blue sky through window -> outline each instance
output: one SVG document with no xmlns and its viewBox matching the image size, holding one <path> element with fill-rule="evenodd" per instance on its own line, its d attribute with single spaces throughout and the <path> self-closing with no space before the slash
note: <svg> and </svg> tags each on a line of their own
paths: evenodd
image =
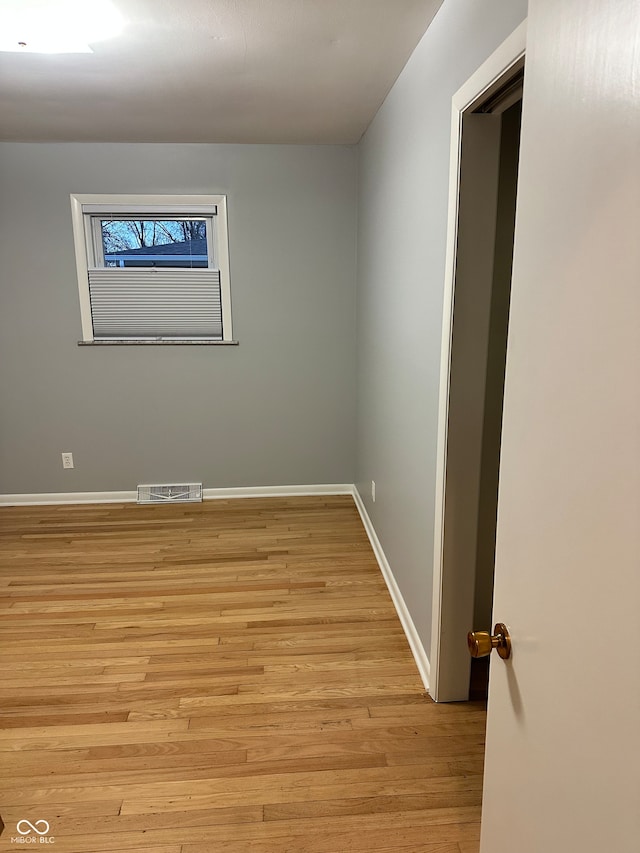
<svg viewBox="0 0 640 853">
<path fill-rule="evenodd" d="M 100 219 L 105 267 L 185 267 L 208 268 L 208 259 L 206 221 L 202 219 L 179 220 L 159 219 Z"/>
</svg>

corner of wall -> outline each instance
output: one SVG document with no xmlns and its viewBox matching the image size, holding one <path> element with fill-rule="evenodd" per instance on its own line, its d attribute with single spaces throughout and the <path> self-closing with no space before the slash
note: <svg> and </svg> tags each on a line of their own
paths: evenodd
<svg viewBox="0 0 640 853">
<path fill-rule="evenodd" d="M 391 597 L 406 636 L 420 675 L 426 690 L 429 691 L 430 677 L 430 663 L 425 649 L 400 590 L 371 520 L 369 516 L 357 486 L 354 486 L 353 491 L 354 500 Z"/>
</svg>

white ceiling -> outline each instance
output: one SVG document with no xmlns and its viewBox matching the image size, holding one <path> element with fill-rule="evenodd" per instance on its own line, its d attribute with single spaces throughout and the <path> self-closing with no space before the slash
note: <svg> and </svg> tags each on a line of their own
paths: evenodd
<svg viewBox="0 0 640 853">
<path fill-rule="evenodd" d="M 128 24 L 118 38 L 93 45 L 94 54 L 51 55 L 0 53 L 0 138 L 7 140 L 306 143 L 357 143 L 443 0 L 113 0 Z"/>
</svg>

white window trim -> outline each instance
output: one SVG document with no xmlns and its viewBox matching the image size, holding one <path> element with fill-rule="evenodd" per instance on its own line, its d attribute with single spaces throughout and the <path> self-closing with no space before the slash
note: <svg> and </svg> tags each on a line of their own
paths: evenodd
<svg viewBox="0 0 640 853">
<path fill-rule="evenodd" d="M 79 293 L 83 343 L 94 342 L 93 324 L 88 280 L 89 258 L 87 247 L 92 235 L 87 231 L 85 206 L 102 205 L 114 208 L 119 207 L 123 213 L 127 207 L 131 212 L 138 211 L 147 206 L 177 212 L 184 207 L 183 213 L 201 214 L 208 209 L 217 208 L 217 226 L 215 235 L 217 264 L 220 274 L 220 283 L 222 310 L 223 343 L 233 343 L 227 217 L 227 200 L 225 195 L 155 195 L 71 194 L 72 222 Z M 140 343 L 149 343 L 152 341 L 141 339 Z"/>
</svg>

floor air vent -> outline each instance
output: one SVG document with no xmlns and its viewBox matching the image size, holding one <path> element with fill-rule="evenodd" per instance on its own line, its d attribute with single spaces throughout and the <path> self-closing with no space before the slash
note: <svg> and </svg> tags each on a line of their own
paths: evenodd
<svg viewBox="0 0 640 853">
<path fill-rule="evenodd" d="M 139 485 L 137 488 L 137 503 L 142 504 L 172 502 L 202 502 L 202 484 L 192 484 Z"/>
</svg>

